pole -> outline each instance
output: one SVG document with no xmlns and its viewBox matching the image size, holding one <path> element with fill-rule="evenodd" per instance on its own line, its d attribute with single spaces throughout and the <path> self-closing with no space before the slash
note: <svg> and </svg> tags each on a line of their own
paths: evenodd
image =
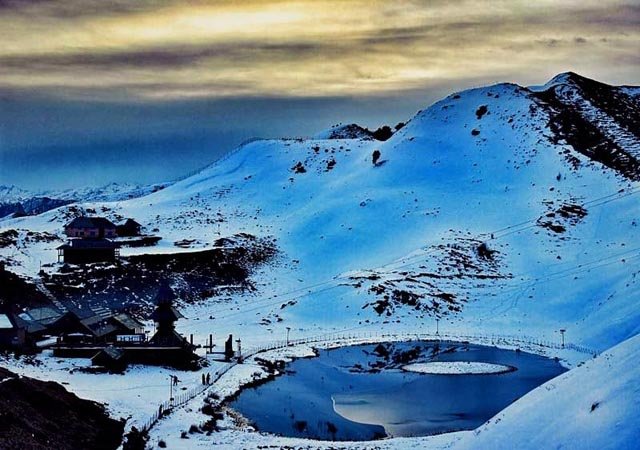
<svg viewBox="0 0 640 450">
<path fill-rule="evenodd" d="M 436 317 L 436 335 L 439 335 L 439 318 Z"/>
<path fill-rule="evenodd" d="M 286 327 L 287 334 L 286 335 L 286 345 L 288 348 L 289 344 L 289 339 L 290 327 Z"/>
<path fill-rule="evenodd" d="M 170 401 L 173 401 L 173 375 L 170 375 Z"/>
<path fill-rule="evenodd" d="M 560 329 L 561 336 L 562 342 L 562 347 L 564 350 L 565 346 L 565 335 L 566 329 Z"/>
</svg>

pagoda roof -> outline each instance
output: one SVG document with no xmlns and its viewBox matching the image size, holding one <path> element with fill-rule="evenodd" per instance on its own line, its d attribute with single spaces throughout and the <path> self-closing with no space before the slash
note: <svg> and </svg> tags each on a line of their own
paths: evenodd
<svg viewBox="0 0 640 450">
<path fill-rule="evenodd" d="M 177 297 L 175 293 L 171 287 L 166 283 L 162 283 L 154 299 L 156 305 L 168 304 L 172 304 Z"/>
<path fill-rule="evenodd" d="M 172 306 L 166 305 L 159 305 L 151 315 L 150 318 L 157 322 L 172 322 L 185 317 Z"/>
</svg>

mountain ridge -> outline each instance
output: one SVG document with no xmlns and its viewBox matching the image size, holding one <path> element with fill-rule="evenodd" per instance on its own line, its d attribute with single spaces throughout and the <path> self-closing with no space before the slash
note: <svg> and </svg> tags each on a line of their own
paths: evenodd
<svg viewBox="0 0 640 450">
<path fill-rule="evenodd" d="M 611 94 L 587 92 L 563 76 L 544 92 L 506 83 L 454 93 L 421 111 L 386 141 L 359 138 L 341 139 L 276 139 L 251 141 L 204 170 L 144 197 L 118 202 L 93 202 L 61 207 L 38 216 L 4 220 L 0 225 L 0 233 L 13 232 L 0 252 L 7 269 L 32 279 L 37 278 L 41 260 L 49 283 L 65 283 L 69 275 L 59 276 L 53 236 L 62 236 L 62 227 L 69 218 L 91 208 L 110 218 L 131 217 L 163 238 L 156 247 L 121 249 L 122 257 L 195 252 L 210 249 L 226 253 L 225 238 L 241 234 L 267 239 L 277 247 L 277 256 L 249 273 L 252 290 L 239 292 L 229 284 L 208 292 L 193 292 L 183 276 L 165 270 L 177 294 L 189 293 L 196 301 L 178 305 L 187 319 L 178 323 L 178 330 L 202 343 L 213 330 L 217 336 L 240 335 L 244 348 L 289 336 L 317 336 L 349 330 L 392 333 L 493 334 L 527 335 L 543 341 L 560 342 L 561 329 L 569 341 L 602 351 L 625 341 L 636 351 L 638 340 L 628 341 L 640 332 L 640 273 L 636 264 L 640 256 L 637 199 L 640 189 L 634 166 L 620 161 L 634 161 L 633 138 L 616 133 L 634 120 L 635 104 L 630 104 L 629 119 L 602 102 L 628 88 L 609 87 Z M 88 290 L 83 306 L 92 306 L 92 296 L 110 296 L 108 279 L 94 286 L 72 281 L 70 288 Z M 576 140 L 575 130 L 591 129 L 600 140 Z M 565 384 L 554 393 L 560 398 L 578 395 Z M 236 448 L 259 437 L 238 433 Z M 140 295 L 128 305 L 149 306 L 152 299 Z M 601 359 L 596 370 L 599 376 L 606 372 L 606 359 Z M 638 422 L 634 411 L 623 416 L 632 426 Z M 583 99 L 607 116 L 602 116 L 581 105 Z M 91 268 L 85 271 L 100 277 L 100 267 Z M 66 376 L 52 370 L 52 376 Z"/>
<path fill-rule="evenodd" d="M 0 185 L 0 220 L 8 216 L 36 215 L 64 205 L 86 201 L 116 201 L 129 199 L 146 195 L 157 190 L 162 189 L 171 184 L 166 182 L 143 185 L 132 183 L 117 183 L 113 182 L 99 187 L 85 187 L 74 189 L 55 190 L 49 191 L 45 190 L 32 192 L 21 188 L 15 185 Z"/>
</svg>

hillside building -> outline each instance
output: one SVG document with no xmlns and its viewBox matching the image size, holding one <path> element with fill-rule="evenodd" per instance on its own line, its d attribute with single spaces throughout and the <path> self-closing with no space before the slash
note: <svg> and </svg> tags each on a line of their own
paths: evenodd
<svg viewBox="0 0 640 450">
<path fill-rule="evenodd" d="M 0 314 L 0 348 L 14 348 L 23 346 L 26 339 L 26 335 L 25 328 L 14 322 L 7 314 Z"/>
<path fill-rule="evenodd" d="M 135 219 L 128 218 L 125 223 L 116 227 L 117 236 L 122 237 L 129 237 L 140 236 L 142 227 L 139 223 L 134 220 Z"/>
<path fill-rule="evenodd" d="M 92 239 L 83 239 L 78 238 L 70 239 L 67 243 L 57 247 L 58 255 L 58 262 L 62 262 L 72 264 L 84 264 L 100 262 L 115 262 L 119 256 L 119 251 L 120 245 L 107 239 L 100 238 Z"/>
<path fill-rule="evenodd" d="M 68 237 L 85 238 L 115 238 L 117 235 L 117 227 L 112 222 L 105 218 L 101 217 L 92 217 L 82 216 L 74 219 L 65 226 L 65 233 Z"/>
<path fill-rule="evenodd" d="M 121 370 L 128 364 L 168 365 L 181 368 L 193 368 L 197 366 L 198 356 L 194 353 L 195 347 L 193 343 L 181 336 L 175 329 L 175 322 L 183 316 L 173 307 L 174 293 L 168 286 L 162 286 L 155 299 L 157 306 L 151 317 L 156 325 L 155 334 L 147 340 L 143 324 L 126 313 L 112 314 L 95 314 L 83 318 L 71 313 L 66 314 L 59 320 L 63 320 L 66 330 L 53 348 L 54 356 L 66 357 L 92 358 L 93 365 L 105 367 L 110 370 Z"/>
</svg>

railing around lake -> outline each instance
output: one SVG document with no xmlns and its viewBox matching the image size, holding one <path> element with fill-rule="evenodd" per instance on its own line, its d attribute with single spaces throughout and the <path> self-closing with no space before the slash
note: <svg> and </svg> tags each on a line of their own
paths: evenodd
<svg viewBox="0 0 640 450">
<path fill-rule="evenodd" d="M 598 352 L 585 346 L 569 343 L 555 342 L 530 336 L 507 334 L 430 333 L 392 333 L 362 332 L 356 333 L 338 332 L 287 340 L 279 340 L 250 348 L 242 356 L 245 360 L 261 353 L 301 345 L 317 344 L 336 345 L 383 342 L 387 341 L 440 340 L 462 341 L 519 347 L 523 345 L 540 347 L 542 349 L 564 349 L 571 350 L 594 357 L 598 356 Z M 178 408 L 209 389 L 229 371 L 240 362 L 235 361 L 226 364 L 211 373 L 211 382 L 176 395 L 173 399 L 162 402 L 157 409 L 142 425 L 140 431 L 147 433 L 164 416 L 169 414 L 173 409 Z"/>
</svg>

